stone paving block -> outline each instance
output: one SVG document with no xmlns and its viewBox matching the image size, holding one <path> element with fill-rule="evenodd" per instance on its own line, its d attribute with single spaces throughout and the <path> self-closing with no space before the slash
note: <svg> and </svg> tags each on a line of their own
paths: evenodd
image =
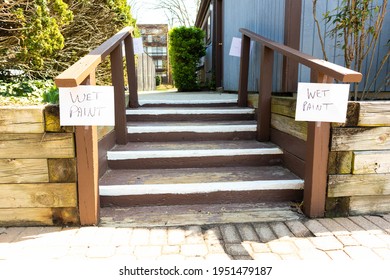
<svg viewBox="0 0 390 280">
<path fill-rule="evenodd" d="M 336 237 L 332 236 L 321 236 L 317 237 L 313 237 L 309 238 L 316 248 L 324 251 L 331 250 L 338 250 L 343 249 L 344 246 L 343 245 Z"/>
<path fill-rule="evenodd" d="M 370 232 L 371 233 L 381 233 L 382 231 L 379 227 L 374 224 L 362 216 L 351 216 L 353 217 L 349 217 L 349 219 L 361 227 L 365 230 Z"/>
<path fill-rule="evenodd" d="M 284 254 L 295 254 L 298 250 L 293 241 L 287 240 L 275 240 L 270 242 L 269 241 L 268 245 L 271 251 L 274 253 L 283 255 Z"/>
<path fill-rule="evenodd" d="M 266 262 L 268 261 L 272 261 L 281 260 L 281 258 L 278 254 L 272 253 L 256 253 L 253 255 L 253 259 L 256 260 L 262 260 Z"/>
<path fill-rule="evenodd" d="M 388 233 L 390 233 L 390 222 L 389 222 L 381 217 L 377 216 L 364 216 L 365 218 L 374 224 L 379 227 L 384 231 Z"/>
<path fill-rule="evenodd" d="M 322 219 L 318 219 L 319 224 L 320 223 L 326 228 L 334 235 L 347 235 L 351 234 L 348 230 L 338 223 L 333 219 L 328 218 L 324 218 Z"/>
<path fill-rule="evenodd" d="M 326 252 L 331 259 L 335 261 L 346 261 L 352 259 L 342 250 L 329 250 L 331 251 L 326 251 Z"/>
<path fill-rule="evenodd" d="M 278 238 L 293 237 L 295 236 L 293 234 L 284 223 L 280 222 L 273 222 L 269 224 L 275 234 Z"/>
<path fill-rule="evenodd" d="M 185 260 L 188 261 L 204 261 L 205 259 L 205 258 L 200 256 L 197 256 L 193 257 L 185 257 Z"/>
<path fill-rule="evenodd" d="M 226 225 L 224 225 L 220 226 L 221 233 L 223 237 L 223 241 L 227 244 L 238 244 L 242 242 L 241 237 L 238 231 L 234 225 L 230 224 Z"/>
<path fill-rule="evenodd" d="M 204 244 L 205 240 L 204 242 L 203 234 L 202 230 L 200 226 L 189 226 L 191 227 L 187 227 L 185 233 L 186 239 L 186 243 L 189 244 Z"/>
<path fill-rule="evenodd" d="M 231 257 L 235 260 L 246 260 L 244 261 L 249 260 L 253 260 L 253 257 L 249 256 L 233 256 Z"/>
<path fill-rule="evenodd" d="M 207 255 L 206 255 L 205 259 L 208 260 L 222 261 L 223 260 L 231 260 L 232 258 L 227 254 L 209 254 Z"/>
<path fill-rule="evenodd" d="M 164 255 L 157 257 L 157 260 L 162 261 L 178 261 L 185 260 L 185 257 L 183 255 L 177 254 L 172 254 L 168 255 Z"/>
<path fill-rule="evenodd" d="M 252 225 L 250 224 L 239 224 L 238 223 L 237 228 L 240 234 L 243 241 L 252 241 L 256 242 L 260 241 Z"/>
<path fill-rule="evenodd" d="M 375 253 L 370 249 L 362 246 L 348 246 L 344 248 L 344 252 L 349 255 L 351 259 L 356 260 L 365 260 L 370 261 L 377 260 L 381 259 L 380 256 Z"/>
<path fill-rule="evenodd" d="M 114 246 L 91 246 L 86 250 L 86 254 L 85 252 L 87 258 L 108 258 L 114 256 L 116 249 Z"/>
<path fill-rule="evenodd" d="M 294 243 L 298 250 L 299 251 L 316 250 L 316 249 L 313 243 L 307 238 L 295 238 L 291 241 Z"/>
<path fill-rule="evenodd" d="M 168 228 L 168 244 L 171 245 L 179 245 L 184 244 L 186 239 L 185 234 L 185 230 L 181 228 Z"/>
<path fill-rule="evenodd" d="M 362 245 L 359 242 L 350 235 L 340 235 L 336 237 L 343 245 L 344 246 L 357 246 Z"/>
<path fill-rule="evenodd" d="M 371 250 L 375 251 L 374 252 L 384 260 L 390 260 L 390 249 L 386 248 L 375 248 Z"/>
<path fill-rule="evenodd" d="M 387 246 L 386 242 L 382 240 L 375 235 L 364 232 L 366 233 L 358 233 L 352 234 L 352 237 L 360 243 L 360 245 L 369 248 L 383 248 L 387 247 Z"/>
<path fill-rule="evenodd" d="M 180 254 L 180 249 L 181 249 L 179 245 L 167 245 L 162 247 L 162 254 Z"/>
<path fill-rule="evenodd" d="M 251 242 L 252 251 L 255 253 L 266 253 L 271 252 L 271 250 L 267 244 L 263 243 Z"/>
<path fill-rule="evenodd" d="M 355 223 L 349 219 L 344 217 L 339 217 L 341 218 L 333 218 L 333 220 L 341 225 L 345 228 L 350 232 L 352 233 L 353 232 L 364 231 L 364 229 L 359 226 Z"/>
<path fill-rule="evenodd" d="M 70 256 L 74 257 L 75 256 L 79 256 L 86 257 L 86 253 L 88 249 L 88 246 L 83 245 L 81 246 L 72 246 L 70 247 L 67 255 Z"/>
<path fill-rule="evenodd" d="M 18 258 L 27 259 L 37 260 L 44 259 L 59 259 L 64 257 L 68 254 L 69 250 L 69 246 L 29 246 L 24 248 L 20 252 Z"/>
<path fill-rule="evenodd" d="M 181 254 L 187 257 L 202 257 L 208 254 L 208 247 L 204 244 L 185 244 L 181 245 Z"/>
<path fill-rule="evenodd" d="M 321 236 L 328 236 L 333 235 L 331 232 L 320 223 L 316 220 L 309 220 L 305 222 L 304 221 L 304 225 L 314 234 L 314 236 L 320 237 Z"/>
<path fill-rule="evenodd" d="M 168 237 L 167 230 L 164 228 L 155 228 L 150 230 L 149 244 L 154 245 L 164 245 L 168 244 Z"/>
<path fill-rule="evenodd" d="M 0 243 L 14 242 L 18 240 L 19 235 L 26 229 L 22 227 L 19 227 L 21 228 L 15 227 L 11 228 L 8 228 L 0 234 Z"/>
<path fill-rule="evenodd" d="M 104 246 L 102 245 L 107 245 L 111 244 L 113 235 L 116 230 L 116 228 L 106 227 L 108 228 L 103 227 L 99 227 L 97 231 L 93 234 L 95 235 L 90 236 L 90 240 L 91 239 L 89 244 L 94 246 L 95 245 Z"/>
<path fill-rule="evenodd" d="M 312 261 L 322 260 L 326 261 L 327 260 L 331 260 L 330 256 L 323 251 L 317 249 L 315 250 L 307 250 L 299 251 L 298 254 L 303 260 L 314 260 Z"/>
<path fill-rule="evenodd" d="M 279 256 L 283 259 L 281 260 L 301 260 L 300 256 L 297 254 L 289 254 L 285 255 L 281 255 Z"/>
<path fill-rule="evenodd" d="M 227 244 L 225 245 L 226 249 L 226 253 L 232 256 L 250 256 L 250 253 L 252 252 L 248 252 L 247 248 L 240 244 Z"/>
<path fill-rule="evenodd" d="M 390 214 L 386 214 L 382 216 L 386 221 L 390 222 Z"/>
<path fill-rule="evenodd" d="M 289 229 L 294 235 L 296 237 L 307 237 L 312 236 L 311 232 L 307 229 L 301 221 L 296 220 L 294 221 L 289 221 L 285 222 L 285 223 Z"/>
<path fill-rule="evenodd" d="M 208 244 L 206 242 L 206 244 L 208 248 L 209 253 L 214 254 L 221 254 L 225 253 L 225 249 L 222 243 L 218 243 Z"/>
<path fill-rule="evenodd" d="M 126 246 L 130 244 L 130 240 L 132 235 L 132 229 L 126 228 L 116 228 L 116 229 L 113 234 L 111 241 L 113 246 Z"/>
<path fill-rule="evenodd" d="M 255 223 L 254 226 L 255 230 L 259 237 L 261 241 L 266 243 L 267 242 L 277 239 L 277 238 L 267 223 Z"/>
<path fill-rule="evenodd" d="M 135 246 L 131 246 L 127 244 L 128 245 L 124 245 L 116 246 L 116 255 L 125 256 L 129 256 L 134 255 L 134 252 Z"/>
<path fill-rule="evenodd" d="M 98 231 L 98 227 L 82 227 L 77 230 L 77 231 L 73 236 L 73 237 L 71 240 L 71 245 L 74 246 L 87 246 L 91 245 L 94 241 L 92 238 L 96 233 Z"/>
<path fill-rule="evenodd" d="M 389 248 L 390 250 L 390 235 L 386 234 L 377 234 L 376 236 L 386 243 L 388 249 Z"/>
<path fill-rule="evenodd" d="M 207 244 L 211 244 L 220 243 L 223 239 L 220 229 L 216 226 L 217 227 L 210 228 L 204 231 L 203 237 L 205 241 Z"/>
<path fill-rule="evenodd" d="M 162 250 L 162 246 L 156 246 L 148 245 L 150 246 L 141 245 L 139 246 L 135 246 L 134 253 L 134 255 L 138 258 L 136 259 L 152 257 L 157 257 L 161 256 Z"/>
<path fill-rule="evenodd" d="M 130 244 L 135 246 L 138 245 L 148 245 L 149 243 L 150 231 L 149 229 L 141 228 L 134 228 L 132 232 L 130 243 Z"/>
</svg>

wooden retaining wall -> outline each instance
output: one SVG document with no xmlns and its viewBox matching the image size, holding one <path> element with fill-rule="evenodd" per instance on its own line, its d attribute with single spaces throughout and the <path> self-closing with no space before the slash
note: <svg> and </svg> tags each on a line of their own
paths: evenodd
<svg viewBox="0 0 390 280">
<path fill-rule="evenodd" d="M 390 212 L 390 101 L 377 101 L 373 102 L 349 102 L 346 124 L 333 123 L 331 130 L 331 140 L 328 164 L 328 183 L 326 209 L 326 216 L 342 216 L 362 214 L 372 214 L 386 212 Z M 296 99 L 292 97 L 273 97 L 271 109 L 272 113 L 271 124 L 271 141 L 279 145 L 285 151 L 284 164 L 302 178 L 304 178 L 307 130 L 307 122 L 298 122 L 294 120 L 295 115 Z M 257 95 L 251 95 L 248 102 L 252 106 L 257 104 Z"/>
<path fill-rule="evenodd" d="M 58 106 L 36 106 L 32 107 L 0 107 L 0 226 L 56 225 L 79 224 L 77 194 L 77 185 L 74 131 L 73 127 L 59 127 L 59 110 Z"/>
</svg>

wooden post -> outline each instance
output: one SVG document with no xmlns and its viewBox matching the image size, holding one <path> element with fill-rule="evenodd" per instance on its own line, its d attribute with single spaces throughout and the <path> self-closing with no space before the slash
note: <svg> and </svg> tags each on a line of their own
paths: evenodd
<svg viewBox="0 0 390 280">
<path fill-rule="evenodd" d="M 262 46 L 261 67 L 260 71 L 259 92 L 257 122 L 257 141 L 269 141 L 270 137 L 271 113 L 271 101 L 273 77 L 274 51 L 268 47 Z"/>
<path fill-rule="evenodd" d="M 309 218 L 323 217 L 325 213 L 326 192 L 327 186 L 327 172 L 330 137 L 330 123 L 326 122 L 308 122 L 308 132 L 306 146 L 305 176 L 304 191 L 304 212 Z M 311 82 L 328 83 L 333 81 L 323 74 L 318 74 L 315 70 L 312 70 L 311 75 Z"/>
<path fill-rule="evenodd" d="M 135 108 L 139 107 L 138 97 L 138 93 L 137 76 L 135 67 L 134 48 L 133 40 L 132 36 L 129 36 L 124 39 L 125 49 L 126 62 L 127 70 L 128 81 L 129 91 L 129 102 L 128 106 L 131 108 Z"/>
<path fill-rule="evenodd" d="M 97 225 L 99 221 L 100 201 L 99 195 L 98 174 L 98 147 L 97 126 L 76 126 L 75 136 L 76 140 L 77 167 L 78 193 L 78 200 L 80 220 L 81 225 Z M 95 72 L 94 72 L 86 78 L 82 84 L 87 85 L 95 85 Z"/>
<path fill-rule="evenodd" d="M 126 114 L 126 109 L 124 87 L 124 79 L 122 47 L 120 43 L 110 54 L 111 67 L 112 79 L 112 83 L 114 87 L 115 103 L 115 126 L 116 140 L 117 144 L 125 145 L 127 142 L 127 137 Z"/>
<path fill-rule="evenodd" d="M 248 94 L 248 82 L 249 66 L 250 44 L 250 38 L 247 36 L 243 34 L 242 37 L 241 55 L 240 64 L 239 84 L 238 93 L 238 106 L 241 107 L 245 107 L 247 106 Z"/>
</svg>

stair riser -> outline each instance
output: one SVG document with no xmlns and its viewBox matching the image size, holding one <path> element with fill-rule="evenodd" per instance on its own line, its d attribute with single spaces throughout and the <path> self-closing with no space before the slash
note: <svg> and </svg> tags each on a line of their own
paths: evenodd
<svg viewBox="0 0 390 280">
<path fill-rule="evenodd" d="M 127 115 L 127 121 L 137 122 L 140 121 L 140 122 L 145 121 L 149 121 L 153 122 L 158 121 L 164 122 L 165 121 L 231 121 L 250 120 L 254 120 L 254 114 L 231 114 L 227 115 L 217 114 L 219 115 L 211 114 L 187 114 L 175 115 L 165 114 L 163 115 Z"/>
<path fill-rule="evenodd" d="M 280 165 L 282 161 L 282 155 L 244 155 L 242 156 L 219 156 L 197 157 L 163 158 L 137 159 L 125 160 L 109 160 L 108 163 L 110 169 L 136 169 L 159 168 L 193 168 L 216 167 L 250 166 Z"/>
<path fill-rule="evenodd" d="M 129 133 L 127 137 L 128 142 L 156 142 L 179 141 L 202 141 L 225 140 L 253 140 L 256 136 L 256 132 L 250 131 L 243 131 L 241 132 L 232 132 L 208 133 L 183 132 L 179 132 L 161 133 L 162 132 L 154 133 Z"/>
<path fill-rule="evenodd" d="M 106 196 L 100 196 L 100 202 L 102 207 L 116 206 L 123 207 L 139 206 L 166 205 L 176 205 L 199 204 L 211 204 L 234 203 L 260 203 L 273 202 L 296 201 L 302 201 L 303 194 L 303 190 L 262 190 L 260 191 L 217 192 L 197 194 L 162 194 L 154 195 L 150 194 L 146 195 Z"/>
</svg>

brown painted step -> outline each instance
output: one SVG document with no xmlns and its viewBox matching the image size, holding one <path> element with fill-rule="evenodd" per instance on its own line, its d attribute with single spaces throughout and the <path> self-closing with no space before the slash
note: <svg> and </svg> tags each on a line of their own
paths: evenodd
<svg viewBox="0 0 390 280">
<path fill-rule="evenodd" d="M 283 153 L 281 149 L 272 143 L 268 143 L 258 142 L 254 140 L 242 140 L 240 141 L 202 141 L 194 142 L 190 141 L 172 142 L 132 142 L 125 145 L 119 145 L 107 153 L 108 164 L 111 169 L 120 169 L 167 168 L 184 168 L 207 167 L 238 166 L 250 166 L 273 165 L 280 164 Z"/>
<path fill-rule="evenodd" d="M 141 108 L 134 109 L 126 109 L 127 121 L 144 121 L 191 121 L 195 120 L 200 121 L 216 121 L 239 120 L 254 120 L 255 110 L 251 108 L 229 107 L 211 108 L 204 107 L 182 108 L 169 107 L 163 108 Z"/>
<path fill-rule="evenodd" d="M 238 167 L 204 168 L 160 169 L 132 170 L 110 170 L 100 179 L 101 206 L 126 206 L 149 205 L 173 205 L 196 204 L 225 203 L 250 203 L 301 200 L 302 196 L 303 181 L 283 167 L 277 166 L 262 166 L 258 167 Z"/>
<path fill-rule="evenodd" d="M 187 122 L 183 121 L 179 122 L 128 122 L 127 125 L 129 142 L 147 142 L 182 141 L 196 141 L 219 140 L 250 140 L 255 139 L 257 127 L 256 121 L 251 120 L 249 121 L 199 121 Z"/>
</svg>

